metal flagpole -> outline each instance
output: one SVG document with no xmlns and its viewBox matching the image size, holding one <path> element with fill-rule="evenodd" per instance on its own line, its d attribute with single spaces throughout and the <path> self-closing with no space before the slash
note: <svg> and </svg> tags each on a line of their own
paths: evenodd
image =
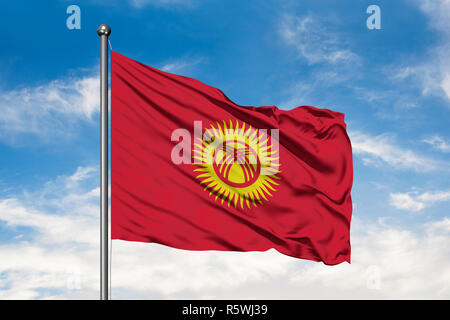
<svg viewBox="0 0 450 320">
<path fill-rule="evenodd" d="M 109 283 L 108 282 L 108 242 L 109 238 L 108 225 L 108 39 L 111 32 L 111 28 L 107 24 L 103 24 L 98 27 L 97 32 L 100 37 L 100 122 L 101 120 L 100 132 L 101 139 L 100 154 L 100 239 L 100 300 L 108 300 Z"/>
</svg>

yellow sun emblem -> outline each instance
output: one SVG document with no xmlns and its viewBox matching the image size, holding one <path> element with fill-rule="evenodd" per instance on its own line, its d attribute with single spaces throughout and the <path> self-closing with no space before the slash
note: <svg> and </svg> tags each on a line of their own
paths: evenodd
<svg viewBox="0 0 450 320">
<path fill-rule="evenodd" d="M 224 120 L 221 126 L 219 122 L 204 131 L 203 137 L 195 137 L 193 154 L 194 164 L 199 166 L 193 171 L 199 173 L 196 178 L 200 180 L 200 184 L 205 186 L 204 190 L 208 190 L 210 195 L 215 196 L 215 200 L 220 199 L 222 204 L 226 202 L 237 208 L 244 209 L 245 205 L 249 208 L 253 205 L 261 204 L 270 197 L 278 185 L 277 180 L 281 179 L 277 176 L 280 171 L 278 144 L 278 134 L 275 139 L 264 130 L 259 130 L 243 122 L 239 125 L 238 120 L 234 125 L 230 119 L 229 125 Z"/>
</svg>

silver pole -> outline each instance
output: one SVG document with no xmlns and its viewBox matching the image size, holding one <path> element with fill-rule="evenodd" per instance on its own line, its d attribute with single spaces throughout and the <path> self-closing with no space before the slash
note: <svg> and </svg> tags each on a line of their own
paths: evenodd
<svg viewBox="0 0 450 320">
<path fill-rule="evenodd" d="M 100 132 L 101 139 L 100 154 L 100 239 L 100 300 L 108 300 L 109 283 L 108 282 L 108 243 L 109 239 L 108 220 L 108 38 L 111 32 L 111 28 L 107 25 L 103 24 L 96 30 L 100 38 L 100 122 L 101 120 Z"/>
</svg>

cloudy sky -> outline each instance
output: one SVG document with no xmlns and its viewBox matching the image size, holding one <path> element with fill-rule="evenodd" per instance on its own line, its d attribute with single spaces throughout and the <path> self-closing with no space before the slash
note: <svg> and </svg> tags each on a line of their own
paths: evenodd
<svg viewBox="0 0 450 320">
<path fill-rule="evenodd" d="M 146 64 L 171 72 L 193 77 L 222 90 L 235 102 L 242 105 L 276 105 L 285 110 L 307 104 L 345 113 L 354 154 L 353 218 L 351 230 L 352 262 L 333 266 L 292 258 L 273 251 L 248 253 L 183 251 L 157 245 L 116 241 L 112 242 L 112 299 L 212 298 L 281 299 L 450 298 L 450 60 L 450 0 L 298 1 L 280 0 L 254 1 L 146 0 L 112 1 L 107 5 L 98 0 L 41 2 L 19 1 L 1 2 L 0 46 L 0 299 L 99 298 L 99 111 L 98 98 L 99 41 L 96 31 L 99 24 L 107 23 L 112 26 L 111 45 L 114 50 Z M 368 30 L 366 8 L 373 3 L 381 7 L 381 30 Z M 73 3 L 81 8 L 81 30 L 68 30 L 66 9 Z"/>
</svg>

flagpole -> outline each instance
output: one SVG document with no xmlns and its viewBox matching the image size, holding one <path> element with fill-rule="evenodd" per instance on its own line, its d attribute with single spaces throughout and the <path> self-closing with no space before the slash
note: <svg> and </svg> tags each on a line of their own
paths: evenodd
<svg viewBox="0 0 450 320">
<path fill-rule="evenodd" d="M 100 130 L 101 143 L 100 146 L 100 300 L 108 300 L 109 285 L 108 280 L 108 242 L 109 238 L 108 225 L 108 39 L 111 32 L 111 28 L 107 24 L 103 24 L 98 27 L 97 32 L 100 38 L 100 123 L 101 121 Z"/>
</svg>

